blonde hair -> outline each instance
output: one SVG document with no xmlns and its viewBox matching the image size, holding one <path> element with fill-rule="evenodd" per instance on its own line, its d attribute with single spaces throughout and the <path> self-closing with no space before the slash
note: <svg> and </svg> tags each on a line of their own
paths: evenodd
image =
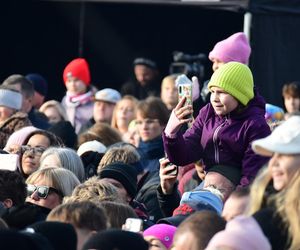
<svg viewBox="0 0 300 250">
<path fill-rule="evenodd" d="M 116 115 L 119 107 L 124 100 L 126 100 L 131 101 L 132 107 L 133 105 L 134 112 L 134 116 L 136 116 L 136 110 L 138 102 L 138 101 L 134 96 L 128 95 L 126 95 L 122 97 L 122 99 L 117 102 L 114 108 L 112 116 L 111 127 L 116 129 L 118 130 L 117 120 Z"/>
<path fill-rule="evenodd" d="M 125 144 L 120 147 L 113 147 L 107 150 L 107 151 L 102 158 L 98 166 L 97 173 L 98 171 L 98 175 L 102 169 L 107 165 L 116 162 L 122 162 L 126 164 L 132 164 L 138 162 L 141 158 L 137 150 L 133 145 L 129 144 Z"/>
<path fill-rule="evenodd" d="M 64 108 L 61 104 L 61 103 L 55 100 L 50 100 L 46 102 L 42 104 L 42 105 L 39 109 L 40 112 L 43 113 L 47 110 L 46 109 L 50 108 L 51 107 L 56 109 L 60 115 L 62 119 L 62 120 L 66 121 L 68 120 L 66 112 Z"/>
<path fill-rule="evenodd" d="M 289 249 L 294 250 L 299 249 L 300 241 L 299 234 L 300 236 L 300 219 L 299 215 L 300 207 L 299 195 L 300 185 L 300 169 L 296 172 L 286 188 L 279 192 L 266 198 L 266 189 L 271 180 L 271 175 L 270 175 L 268 167 L 264 167 L 259 173 L 251 186 L 250 191 L 250 205 L 247 212 L 248 215 L 252 215 L 259 210 L 269 203 L 274 202 L 276 208 L 276 212 L 280 217 L 284 225 L 288 230 L 288 234 L 290 245 Z"/>
<path fill-rule="evenodd" d="M 63 196 L 67 196 L 71 194 L 75 187 L 80 184 L 80 182 L 76 176 L 70 171 L 66 169 L 62 168 L 54 168 L 50 167 L 48 168 L 40 169 L 34 172 L 27 178 L 26 183 L 29 184 L 35 184 L 35 182 L 42 178 L 43 179 L 47 182 L 49 186 L 54 188 L 62 192 Z"/>
<path fill-rule="evenodd" d="M 298 250 L 300 245 L 300 219 L 299 215 L 300 207 L 299 195 L 300 187 L 300 169 L 294 175 L 292 179 L 289 183 L 287 188 L 275 195 L 276 212 L 279 214 L 284 224 L 288 230 L 289 243 L 290 243 L 289 249 L 294 250 Z"/>
<path fill-rule="evenodd" d="M 267 166 L 264 166 L 258 173 L 252 184 L 250 188 L 250 197 L 249 206 L 246 212 L 246 214 L 251 215 L 253 214 L 262 208 L 267 202 L 266 191 L 266 189 L 272 178 L 271 177 L 269 170 Z"/>
<path fill-rule="evenodd" d="M 99 203 L 103 201 L 121 201 L 121 197 L 120 199 L 117 189 L 110 183 L 106 181 L 98 179 L 99 178 L 95 176 L 90 178 L 82 184 L 78 185 L 74 190 L 72 193 L 72 195 L 64 199 L 64 203 L 75 202 L 87 201 L 87 200 L 98 204 Z"/>
</svg>

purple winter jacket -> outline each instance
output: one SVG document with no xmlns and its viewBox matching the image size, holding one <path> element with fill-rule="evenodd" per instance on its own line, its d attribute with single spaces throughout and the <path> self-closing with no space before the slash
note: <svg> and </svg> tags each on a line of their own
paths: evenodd
<svg viewBox="0 0 300 250">
<path fill-rule="evenodd" d="M 183 166 L 196 161 L 202 158 L 206 167 L 208 168 L 215 165 L 224 165 L 233 166 L 238 168 L 242 168 L 242 177 L 240 183 L 241 186 L 248 186 L 259 170 L 269 159 L 269 158 L 255 154 L 251 148 L 251 141 L 268 136 L 271 132 L 269 127 L 264 118 L 265 110 L 265 101 L 261 96 L 256 95 L 242 112 L 234 111 L 224 116 L 220 116 L 216 115 L 212 106 L 210 103 L 205 106 L 201 109 L 192 126 L 183 135 L 180 131 L 175 138 L 169 138 L 163 133 L 164 148 L 170 161 L 175 164 Z"/>
</svg>

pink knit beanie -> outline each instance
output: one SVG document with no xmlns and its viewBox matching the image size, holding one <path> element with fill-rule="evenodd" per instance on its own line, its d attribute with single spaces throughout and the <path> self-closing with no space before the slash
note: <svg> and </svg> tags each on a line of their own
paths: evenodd
<svg viewBox="0 0 300 250">
<path fill-rule="evenodd" d="M 245 64 L 247 63 L 250 56 L 251 50 L 248 40 L 244 33 L 240 32 L 239 32 L 232 35 L 226 39 L 219 42 L 215 45 L 213 49 L 209 54 L 209 58 L 212 62 L 214 60 L 212 59 L 217 59 L 225 63 L 232 61 L 240 62 L 241 63 Z"/>
<path fill-rule="evenodd" d="M 155 237 L 162 242 L 163 245 L 168 249 L 169 249 L 173 242 L 173 238 L 176 230 L 177 228 L 174 226 L 166 224 L 155 224 L 147 229 L 143 232 L 143 236 L 151 236 Z"/>
<path fill-rule="evenodd" d="M 21 146 L 24 142 L 24 141 L 31 132 L 38 130 L 38 128 L 32 126 L 28 126 L 20 129 L 11 134 L 7 141 L 6 145 L 4 149 L 4 150 L 8 150 L 12 145 L 17 145 Z"/>
</svg>

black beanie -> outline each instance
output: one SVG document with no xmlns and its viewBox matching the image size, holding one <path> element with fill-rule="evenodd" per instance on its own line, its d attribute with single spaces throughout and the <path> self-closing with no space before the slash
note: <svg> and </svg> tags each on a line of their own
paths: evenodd
<svg viewBox="0 0 300 250">
<path fill-rule="evenodd" d="M 114 163 L 107 165 L 100 171 L 99 176 L 100 179 L 105 178 L 109 178 L 114 179 L 120 182 L 124 187 L 131 198 L 134 198 L 137 192 L 137 173 L 136 168 L 132 166 L 121 162 L 114 162 Z"/>
<path fill-rule="evenodd" d="M 232 182 L 234 185 L 238 185 L 240 183 L 241 175 L 241 168 L 232 166 L 224 165 L 214 165 L 216 166 L 209 167 L 208 170 L 205 171 L 210 172 L 216 172 L 222 175 Z"/>
<path fill-rule="evenodd" d="M 47 221 L 41 221 L 43 222 L 38 222 L 29 226 L 26 230 L 29 231 L 33 229 L 35 233 L 39 233 L 49 240 L 48 241 L 52 244 L 52 245 L 55 250 L 76 250 L 77 248 L 77 236 L 76 232 L 74 228 L 71 224 L 61 222 Z"/>
<path fill-rule="evenodd" d="M 56 123 L 55 123 L 48 128 L 48 132 L 49 131 L 53 133 L 61 139 L 66 147 L 72 148 L 74 149 L 77 143 L 77 135 L 74 128 L 69 121 L 60 121 Z"/>
<path fill-rule="evenodd" d="M 116 249 L 121 250 L 149 250 L 149 245 L 143 238 L 141 234 L 136 233 L 122 230 L 118 229 L 110 229 L 105 231 L 100 232 L 93 235 L 87 240 L 83 246 L 82 250 L 95 249 L 108 250 L 112 250 Z"/>
</svg>

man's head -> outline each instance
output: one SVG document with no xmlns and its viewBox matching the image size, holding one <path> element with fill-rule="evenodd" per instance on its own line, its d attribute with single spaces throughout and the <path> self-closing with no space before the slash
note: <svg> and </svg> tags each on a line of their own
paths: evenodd
<svg viewBox="0 0 300 250">
<path fill-rule="evenodd" d="M 9 208 L 13 206 L 15 206 L 22 205 L 25 201 L 25 199 L 27 195 L 26 185 L 23 177 L 17 172 L 6 170 L 0 170 L 0 201 L 5 207 Z"/>
<path fill-rule="evenodd" d="M 29 113 L 32 108 L 33 104 L 34 92 L 34 88 L 32 82 L 31 82 L 23 76 L 18 74 L 14 74 L 5 79 L 2 85 L 6 86 L 10 86 L 21 93 L 23 98 L 22 101 L 21 111 L 25 113 Z"/>
<path fill-rule="evenodd" d="M 74 228 L 76 232 L 77 236 L 77 249 L 81 249 L 83 245 L 94 233 L 102 231 L 107 228 L 107 220 L 104 209 L 92 202 L 88 201 L 83 201 L 77 202 L 66 203 L 59 206 L 55 208 L 51 211 L 47 217 L 47 221 L 57 221 L 65 223 L 70 223 Z"/>
<path fill-rule="evenodd" d="M 105 88 L 97 92 L 94 97 L 94 102 L 93 116 L 96 123 L 99 122 L 111 123 L 114 108 L 117 102 L 121 99 L 121 95 L 117 90 L 109 88 Z"/>
<path fill-rule="evenodd" d="M 135 196 L 137 191 L 137 172 L 135 168 L 133 166 L 125 164 L 121 162 L 115 162 L 104 167 L 98 174 L 99 178 L 107 181 L 114 185 L 119 191 L 120 195 L 122 195 L 125 202 L 129 203 Z"/>
<path fill-rule="evenodd" d="M 225 220 L 218 215 L 214 212 L 208 211 L 201 211 L 195 213 L 187 218 L 186 220 L 181 223 L 176 232 L 174 237 L 172 249 L 177 250 L 194 250 L 205 249 L 209 241 L 214 235 L 216 233 L 224 229 L 226 224 Z"/>
<path fill-rule="evenodd" d="M 241 169 L 240 169 L 236 167 L 224 165 L 216 165 L 207 169 L 207 173 L 204 180 L 204 188 L 211 186 L 212 186 L 216 188 L 222 193 L 224 197 L 224 201 L 226 201 L 229 196 L 233 191 L 235 188 L 239 183 L 241 178 Z"/>
<path fill-rule="evenodd" d="M 150 59 L 144 58 L 136 58 L 133 63 L 134 69 L 134 73 L 137 80 L 140 84 L 142 87 L 146 86 L 154 80 L 156 79 L 159 73 L 157 67 L 156 63 Z"/>
</svg>

